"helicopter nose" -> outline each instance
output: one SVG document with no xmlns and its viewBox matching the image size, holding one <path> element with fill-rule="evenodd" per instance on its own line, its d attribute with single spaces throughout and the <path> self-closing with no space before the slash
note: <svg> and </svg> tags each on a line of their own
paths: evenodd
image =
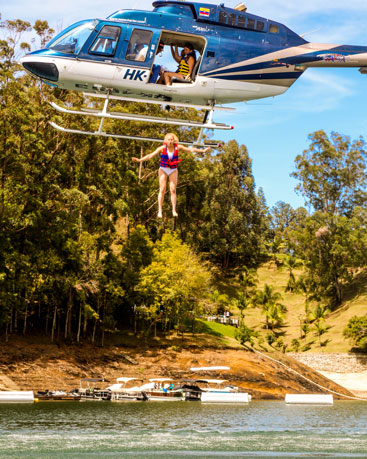
<svg viewBox="0 0 367 459">
<path fill-rule="evenodd" d="M 58 69 L 55 64 L 51 63 L 39 62 L 25 61 L 21 62 L 24 68 L 31 73 L 43 79 L 46 79 L 52 81 L 58 81 L 59 75 Z"/>
</svg>

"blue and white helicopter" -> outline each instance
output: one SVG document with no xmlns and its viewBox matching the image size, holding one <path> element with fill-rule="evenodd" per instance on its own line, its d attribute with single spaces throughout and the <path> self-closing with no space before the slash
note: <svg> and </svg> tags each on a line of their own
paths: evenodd
<svg viewBox="0 0 367 459">
<path fill-rule="evenodd" d="M 311 43 L 280 23 L 248 13 L 242 2 L 233 9 L 221 5 L 172 0 L 158 0 L 153 3 L 154 11 L 120 10 L 105 19 L 83 20 L 67 28 L 50 41 L 45 48 L 28 54 L 21 59 L 21 63 L 26 70 L 46 83 L 58 88 L 84 92 L 87 100 L 91 97 L 105 98 L 103 110 L 90 108 L 75 110 L 52 103 L 54 108 L 64 113 L 93 116 L 101 119 L 99 129 L 95 132 L 67 129 L 51 123 L 56 128 L 65 132 L 159 141 L 160 139 L 129 136 L 103 132 L 103 121 L 110 118 L 179 125 L 201 128 L 196 144 L 203 144 L 203 129 L 232 129 L 233 126 L 213 122 L 213 110 L 232 110 L 222 105 L 282 95 L 309 67 L 357 67 L 363 75 L 367 72 L 367 47 L 357 46 Z M 158 84 L 154 77 L 160 49 L 158 43 L 181 47 L 188 43 L 194 48 L 197 58 L 190 80 L 173 80 L 171 85 Z M 205 118 L 200 122 L 109 111 L 108 104 L 110 100 L 130 101 L 193 108 L 205 110 Z M 143 58 L 138 57 L 137 49 L 144 49 Z"/>
</svg>

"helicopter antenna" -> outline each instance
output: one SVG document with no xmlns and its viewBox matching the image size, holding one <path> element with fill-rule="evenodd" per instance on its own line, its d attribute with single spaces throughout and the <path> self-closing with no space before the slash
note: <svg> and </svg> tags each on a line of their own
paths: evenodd
<svg viewBox="0 0 367 459">
<path fill-rule="evenodd" d="M 307 32 L 303 34 L 300 35 L 301 38 L 302 36 L 302 38 L 307 35 L 314 33 L 322 29 L 320 28 L 314 30 L 313 31 Z"/>
</svg>

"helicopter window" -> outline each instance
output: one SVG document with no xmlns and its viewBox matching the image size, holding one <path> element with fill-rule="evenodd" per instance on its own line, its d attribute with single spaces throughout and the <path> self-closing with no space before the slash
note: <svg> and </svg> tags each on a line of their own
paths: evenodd
<svg viewBox="0 0 367 459">
<path fill-rule="evenodd" d="M 270 23 L 269 32 L 274 33 L 279 33 L 279 27 L 277 25 L 271 24 Z"/>
<path fill-rule="evenodd" d="M 232 13 L 229 14 L 228 25 L 235 26 L 236 24 L 236 16 L 237 18 L 236 14 Z"/>
<path fill-rule="evenodd" d="M 92 30 L 94 30 L 95 24 L 96 23 L 88 21 L 78 25 L 74 28 L 70 29 L 50 43 L 48 47 L 51 49 L 59 51 L 63 53 L 72 54 L 78 54 L 80 50 L 90 35 Z"/>
<path fill-rule="evenodd" d="M 140 61 L 143 62 L 146 60 L 147 54 L 152 38 L 153 32 L 148 30 L 135 29 L 132 33 L 125 58 L 128 60 Z"/>
<path fill-rule="evenodd" d="M 114 55 L 115 51 L 121 31 L 120 27 L 112 26 L 104 26 L 101 30 L 98 36 L 94 42 L 90 50 L 91 54 L 92 53 L 107 55 Z"/>
<path fill-rule="evenodd" d="M 253 19 L 248 19 L 247 22 L 247 28 L 250 29 L 255 29 L 255 20 Z"/>
<path fill-rule="evenodd" d="M 238 16 L 238 27 L 244 28 L 245 26 L 245 22 L 246 20 L 245 16 Z"/>
<path fill-rule="evenodd" d="M 260 21 L 257 21 L 256 26 L 256 30 L 260 31 L 264 31 L 265 26 L 264 22 Z"/>
<path fill-rule="evenodd" d="M 227 12 L 225 11 L 220 11 L 219 18 L 219 22 L 222 23 L 227 23 Z"/>
</svg>

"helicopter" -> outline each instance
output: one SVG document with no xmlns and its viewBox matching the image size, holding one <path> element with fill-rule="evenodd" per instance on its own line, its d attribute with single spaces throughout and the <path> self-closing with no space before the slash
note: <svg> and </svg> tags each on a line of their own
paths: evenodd
<svg viewBox="0 0 367 459">
<path fill-rule="evenodd" d="M 51 40 L 44 48 L 25 55 L 20 62 L 27 72 L 56 88 L 83 92 L 86 98 L 96 97 L 104 99 L 103 108 L 83 108 L 78 110 L 50 103 L 57 111 L 74 115 L 94 116 L 100 119 L 99 129 L 95 132 L 64 128 L 51 121 L 53 127 L 64 132 L 154 141 L 162 141 L 154 138 L 132 136 L 104 132 L 103 125 L 104 119 L 133 120 L 139 122 L 159 123 L 200 128 L 199 135 L 193 144 L 202 145 L 209 143 L 203 139 L 205 129 L 233 129 L 233 126 L 213 122 L 214 110 L 234 110 L 223 105 L 277 96 L 286 92 L 309 67 L 357 67 L 362 74 L 367 74 L 367 46 L 323 44 L 309 42 L 286 26 L 278 22 L 248 13 L 245 5 L 241 3 L 234 8 L 229 8 L 222 4 L 218 5 L 177 0 L 155 0 L 153 4 L 153 11 L 131 10 L 119 10 L 104 19 L 83 20 L 68 27 Z M 156 77 L 158 59 L 162 46 L 184 47 L 188 42 L 195 51 L 196 61 L 189 79 L 172 78 L 172 85 L 159 84 Z M 171 118 L 110 111 L 107 106 L 111 100 L 159 104 L 164 108 L 175 107 L 188 107 L 205 111 L 203 121 L 181 120 Z"/>
</svg>

